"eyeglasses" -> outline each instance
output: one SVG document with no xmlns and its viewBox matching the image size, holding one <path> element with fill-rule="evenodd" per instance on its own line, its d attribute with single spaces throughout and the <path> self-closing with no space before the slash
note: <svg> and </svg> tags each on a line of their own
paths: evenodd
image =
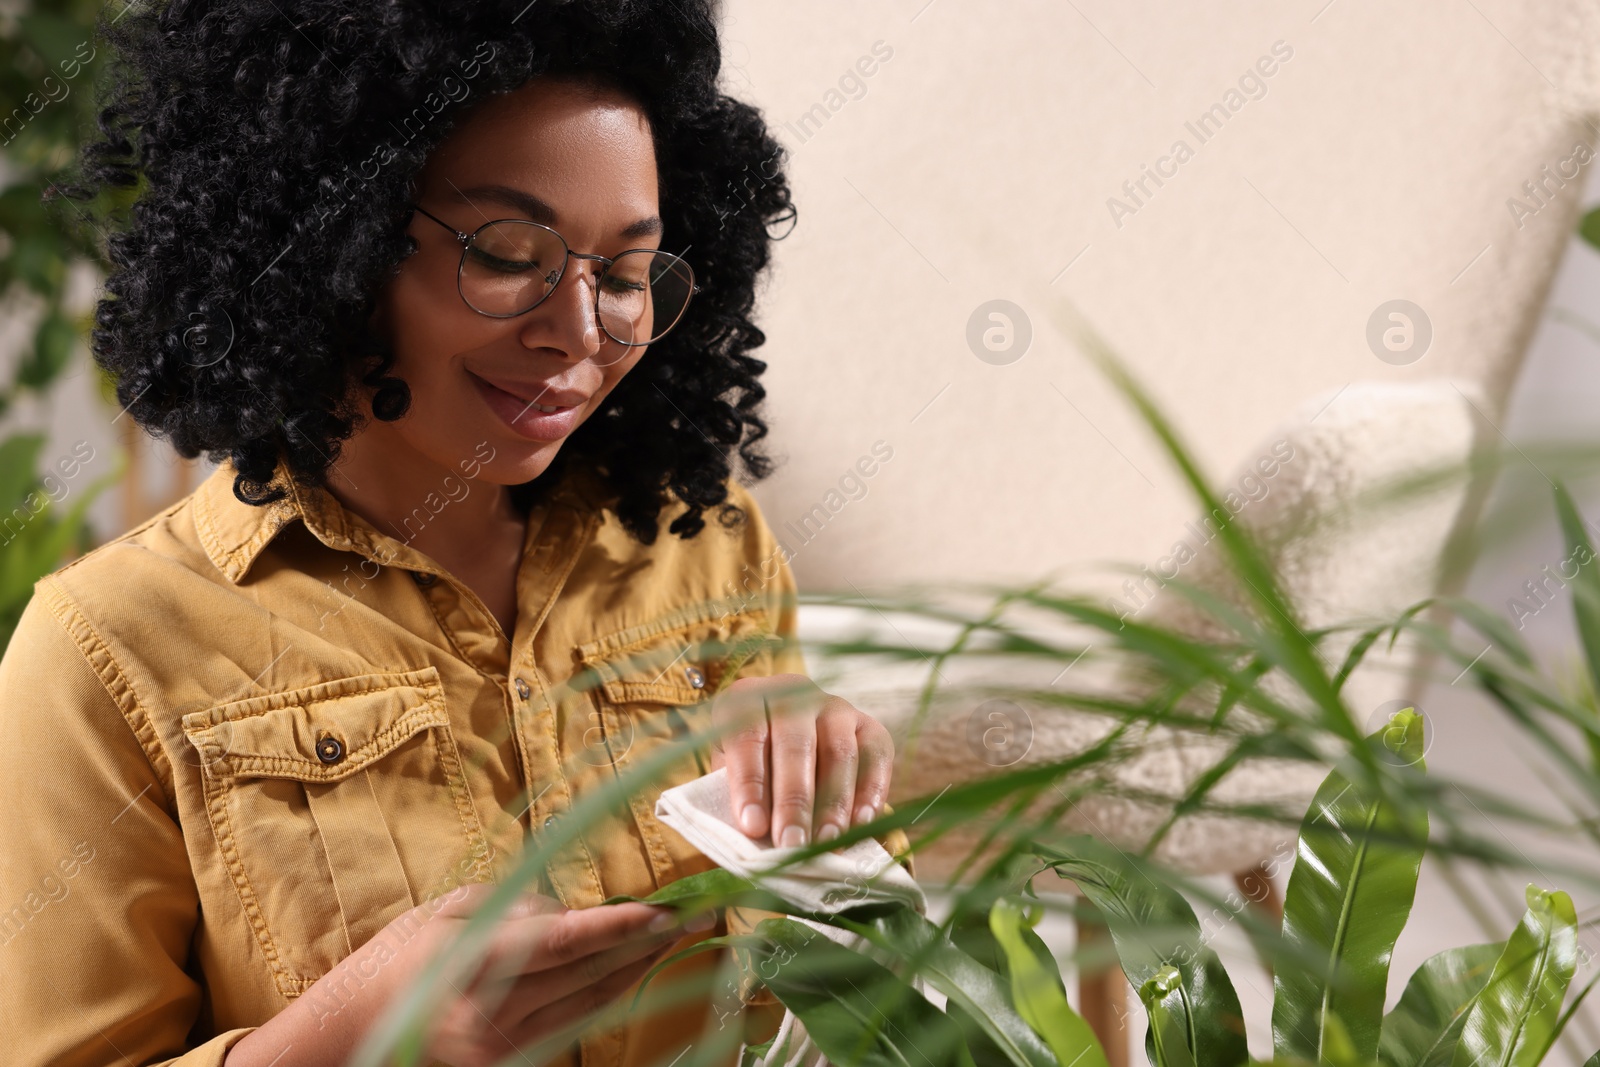
<svg viewBox="0 0 1600 1067">
<path fill-rule="evenodd" d="M 688 263 L 680 257 L 660 250 L 638 249 L 625 251 L 614 258 L 574 252 L 554 229 L 525 219 L 490 220 L 469 234 L 456 229 L 415 203 L 413 208 L 449 230 L 463 249 L 458 271 L 458 290 L 465 303 L 477 313 L 494 318 L 514 318 L 538 306 L 556 289 L 570 259 L 592 260 L 602 265 L 595 284 L 596 318 L 608 338 L 624 346 L 639 347 L 658 341 L 680 321 L 693 295 L 701 290 Z"/>
</svg>

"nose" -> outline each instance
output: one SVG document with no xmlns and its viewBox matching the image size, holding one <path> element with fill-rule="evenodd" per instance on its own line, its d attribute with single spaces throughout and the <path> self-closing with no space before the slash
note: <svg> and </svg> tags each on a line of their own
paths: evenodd
<svg viewBox="0 0 1600 1067">
<path fill-rule="evenodd" d="M 519 336 L 527 348 L 556 348 L 576 361 L 593 358 L 597 363 L 605 360 L 605 347 L 622 347 L 612 345 L 599 325 L 596 314 L 597 265 L 573 259 L 569 264 L 552 292 L 523 318 Z"/>
</svg>

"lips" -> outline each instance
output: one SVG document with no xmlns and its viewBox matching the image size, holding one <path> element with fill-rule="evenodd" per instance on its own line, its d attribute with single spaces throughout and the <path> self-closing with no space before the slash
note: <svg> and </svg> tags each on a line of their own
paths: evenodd
<svg viewBox="0 0 1600 1067">
<path fill-rule="evenodd" d="M 485 375 L 468 371 L 472 376 L 487 384 L 527 403 L 565 409 L 580 406 L 588 402 L 590 395 L 579 391 L 555 389 L 546 382 L 528 381 Z"/>
</svg>

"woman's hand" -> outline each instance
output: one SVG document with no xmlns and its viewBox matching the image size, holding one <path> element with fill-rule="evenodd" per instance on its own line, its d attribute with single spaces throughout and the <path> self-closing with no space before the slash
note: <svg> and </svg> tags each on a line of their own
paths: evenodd
<svg viewBox="0 0 1600 1067">
<path fill-rule="evenodd" d="M 667 909 L 632 902 L 570 911 L 553 898 L 527 893 L 506 910 L 493 929 L 489 952 L 470 974 L 451 979 L 455 989 L 432 1015 L 421 1060 L 459 1067 L 487 1067 L 544 1042 L 548 1051 L 571 1039 L 597 1013 L 626 992 L 688 932 L 707 930 L 715 920 L 709 914 L 685 926 Z M 273 1018 L 240 1041 L 227 1055 L 227 1067 L 317 1067 L 343 1063 L 396 997 L 404 995 L 439 950 L 459 936 L 471 916 L 498 887 L 488 883 L 464 885 L 402 913 Z"/>
<path fill-rule="evenodd" d="M 528 892 L 511 906 L 497 925 L 491 949 L 474 978 L 436 1014 L 423 1060 L 436 1059 L 456 1067 L 488 1067 L 535 1043 L 575 1033 L 591 1017 L 627 991 L 683 937 L 685 929 L 670 910 L 630 902 L 569 911 L 556 899 Z M 435 948 L 455 938 L 495 885 L 464 885 L 431 917 L 418 940 L 425 943 L 396 977 L 408 985 Z M 707 914 L 694 927 L 705 930 L 715 921 Z"/>
<path fill-rule="evenodd" d="M 827 694 L 802 674 L 780 674 L 737 679 L 713 699 L 712 716 L 719 738 L 713 750 L 714 767 L 727 766 L 732 804 L 742 830 L 754 839 L 771 833 L 773 843 L 791 848 L 835 838 L 852 825 L 866 822 L 880 814 L 889 789 L 895 747 L 886 727 L 841 698 Z"/>
</svg>

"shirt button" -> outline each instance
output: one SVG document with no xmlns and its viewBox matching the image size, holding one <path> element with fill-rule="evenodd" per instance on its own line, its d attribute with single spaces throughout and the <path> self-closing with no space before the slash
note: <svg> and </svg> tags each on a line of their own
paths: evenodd
<svg viewBox="0 0 1600 1067">
<path fill-rule="evenodd" d="M 700 689 L 704 687 L 706 683 L 703 673 L 697 668 L 693 666 L 686 666 L 685 672 L 690 684 L 693 688 Z"/>
<path fill-rule="evenodd" d="M 327 765 L 338 762 L 343 757 L 343 747 L 340 741 L 330 736 L 325 736 L 317 741 L 315 748 L 319 760 Z"/>
<path fill-rule="evenodd" d="M 412 576 L 416 584 L 420 587 L 427 588 L 434 584 L 437 580 L 437 576 L 429 572 L 413 571 Z"/>
<path fill-rule="evenodd" d="M 515 689 L 521 699 L 527 699 L 531 693 L 531 688 L 525 680 L 519 677 L 515 681 Z"/>
</svg>

